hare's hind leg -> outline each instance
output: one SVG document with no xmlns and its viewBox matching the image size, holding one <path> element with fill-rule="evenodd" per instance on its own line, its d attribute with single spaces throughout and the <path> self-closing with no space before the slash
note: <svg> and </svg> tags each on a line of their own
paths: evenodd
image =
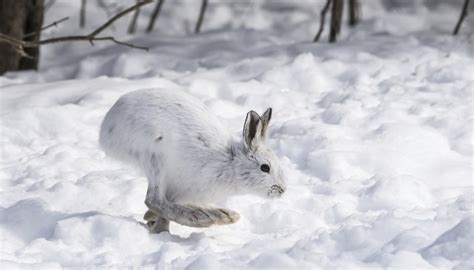
<svg viewBox="0 0 474 270">
<path fill-rule="evenodd" d="M 221 208 L 206 208 L 190 205 L 184 205 L 174 204 L 166 201 L 146 200 L 145 203 L 154 213 L 159 213 L 158 215 L 168 220 L 173 221 L 182 225 L 194 227 L 208 227 L 214 224 L 222 225 L 235 223 L 239 220 L 240 216 L 238 213 L 229 209 Z"/>
<path fill-rule="evenodd" d="M 167 230 L 169 227 L 169 220 L 186 226 L 197 227 L 207 227 L 217 223 L 221 225 L 234 223 L 240 218 L 239 214 L 231 210 L 222 208 L 206 208 L 190 205 L 181 205 L 172 203 L 165 199 L 165 189 L 164 182 L 160 181 L 163 176 L 159 172 L 159 161 L 155 154 L 151 154 L 149 160 L 147 160 L 145 168 L 148 180 L 148 188 L 145 203 L 151 212 L 150 211 L 145 214 L 145 220 L 149 219 L 153 222 L 155 215 L 157 218 L 155 223 L 150 223 L 154 229 L 158 226 L 157 230 L 166 228 Z"/>
<path fill-rule="evenodd" d="M 154 212 L 150 210 L 148 210 L 143 217 L 146 222 L 147 220 L 147 225 L 151 233 L 158 233 L 166 231 L 169 232 L 169 220 L 166 219 L 161 217 Z"/>
</svg>

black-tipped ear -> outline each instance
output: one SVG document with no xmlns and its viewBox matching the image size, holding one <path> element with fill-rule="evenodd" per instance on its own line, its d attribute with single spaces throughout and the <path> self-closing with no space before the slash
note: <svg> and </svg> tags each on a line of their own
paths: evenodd
<svg viewBox="0 0 474 270">
<path fill-rule="evenodd" d="M 248 112 L 244 123 L 243 132 L 243 140 L 246 147 L 251 150 L 255 149 L 260 139 L 261 130 L 262 126 L 262 122 L 260 117 L 254 110 Z"/>
<path fill-rule="evenodd" d="M 265 139 L 267 132 L 268 127 L 272 116 L 272 108 L 268 108 L 261 117 L 262 124 L 262 128 L 261 135 L 262 139 Z"/>
</svg>

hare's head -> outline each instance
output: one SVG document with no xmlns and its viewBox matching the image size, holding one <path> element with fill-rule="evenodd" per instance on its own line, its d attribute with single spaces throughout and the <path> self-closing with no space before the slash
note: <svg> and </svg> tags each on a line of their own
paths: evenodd
<svg viewBox="0 0 474 270">
<path fill-rule="evenodd" d="M 248 112 L 245 121 L 243 129 L 243 150 L 239 156 L 238 176 L 248 190 L 264 197 L 278 197 L 282 195 L 286 188 L 285 183 L 285 176 L 283 171 L 276 156 L 265 144 L 266 136 L 268 133 L 268 128 L 272 114 L 272 109 L 269 107 L 261 117 L 254 111 Z"/>
</svg>

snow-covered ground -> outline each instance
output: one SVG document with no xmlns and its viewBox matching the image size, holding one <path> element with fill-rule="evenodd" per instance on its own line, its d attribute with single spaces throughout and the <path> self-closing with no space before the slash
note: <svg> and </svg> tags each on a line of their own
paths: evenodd
<svg viewBox="0 0 474 270">
<path fill-rule="evenodd" d="M 128 18 L 118 22 L 108 31 L 123 39 L 151 47 L 149 52 L 98 42 L 93 48 L 86 43 L 61 44 L 42 47 L 40 72 L 13 72 L 0 77 L 1 123 L 0 264 L 3 269 L 28 268 L 137 267 L 163 269 L 231 269 L 235 268 L 336 269 L 375 268 L 432 269 L 474 269 L 473 155 L 474 17 L 468 17 L 458 37 L 450 35 L 463 1 L 363 1 L 363 23 L 349 31 L 345 24 L 339 43 L 310 43 L 317 30 L 320 10 L 325 1 L 217 1 L 212 1 L 201 35 L 186 34 L 186 29 L 192 29 L 200 1 L 166 3 L 158 23 L 158 31 L 148 35 L 142 33 L 152 6 L 143 10 L 137 35 L 125 36 Z M 199 98 L 236 134 L 240 133 L 246 111 L 253 109 L 261 112 L 271 105 L 274 110 L 269 142 L 285 166 L 288 176 L 288 189 L 283 198 L 269 201 L 250 196 L 232 198 L 221 204 L 241 213 L 241 220 L 237 224 L 199 229 L 171 224 L 172 234 L 151 235 L 140 223 L 146 208 L 143 204 L 147 181 L 136 169 L 106 157 L 98 145 L 99 126 L 106 112 L 119 96 L 133 90 L 151 87 L 182 89 Z M 82 31 L 77 28 L 78 1 L 58 1 L 47 13 L 45 24 L 69 15 L 69 21 L 44 33 L 49 36 Z M 87 31 L 105 21 L 103 10 L 89 4 Z"/>
</svg>

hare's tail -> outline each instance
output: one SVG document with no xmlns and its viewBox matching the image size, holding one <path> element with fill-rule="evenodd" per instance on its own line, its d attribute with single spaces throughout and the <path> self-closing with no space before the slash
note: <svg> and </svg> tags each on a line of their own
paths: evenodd
<svg viewBox="0 0 474 270">
<path fill-rule="evenodd" d="M 168 220 L 173 221 L 182 225 L 194 227 L 208 227 L 214 224 L 222 225 L 235 223 L 239 220 L 240 216 L 238 213 L 229 209 L 221 208 L 208 208 L 191 205 L 181 205 L 168 202 L 160 203 L 158 207 L 147 203 L 148 208 L 150 209 L 158 215 Z"/>
</svg>

